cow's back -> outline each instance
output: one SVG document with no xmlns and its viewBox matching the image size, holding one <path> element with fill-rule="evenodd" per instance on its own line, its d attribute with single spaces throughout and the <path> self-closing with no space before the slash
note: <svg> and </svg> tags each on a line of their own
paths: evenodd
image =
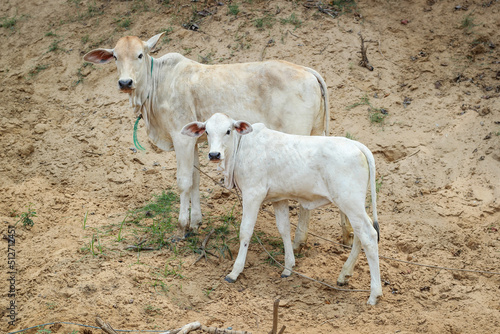
<svg viewBox="0 0 500 334">
<path fill-rule="evenodd" d="M 242 190 L 246 187 L 259 187 L 266 188 L 267 194 L 266 200 L 273 201 L 284 199 L 294 199 L 300 202 L 307 208 L 314 208 L 335 201 L 331 196 L 331 187 L 336 187 L 334 174 L 343 175 L 347 178 L 351 175 L 366 175 L 366 180 L 362 180 L 361 184 L 368 184 L 367 162 L 365 156 L 349 139 L 337 137 L 309 136 L 290 135 L 265 128 L 262 124 L 253 124 L 254 131 L 242 137 L 237 157 L 235 177 Z M 335 161 L 335 171 L 331 166 L 331 161 Z M 361 170 L 366 170 L 366 174 Z"/>
<path fill-rule="evenodd" d="M 218 65 L 206 65 L 185 59 L 185 63 L 180 64 L 164 83 L 166 91 L 175 90 L 175 94 L 165 94 L 165 98 L 169 100 L 166 105 L 175 113 L 188 108 L 198 121 L 204 121 L 217 112 L 224 113 L 234 119 L 244 119 L 251 123 L 261 122 L 272 129 L 288 133 L 307 135 L 320 135 L 324 133 L 326 125 L 325 120 L 326 114 L 321 85 L 315 75 L 305 67 L 282 61 L 272 61 L 232 64 Z"/>
</svg>

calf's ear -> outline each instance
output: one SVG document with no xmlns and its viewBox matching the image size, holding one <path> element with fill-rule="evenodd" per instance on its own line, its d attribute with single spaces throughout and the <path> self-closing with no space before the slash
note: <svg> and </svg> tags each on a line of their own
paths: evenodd
<svg viewBox="0 0 500 334">
<path fill-rule="evenodd" d="M 95 49 L 86 54 L 83 58 L 85 61 L 97 64 L 104 64 L 110 62 L 113 58 L 113 49 Z"/>
<path fill-rule="evenodd" d="M 166 32 L 162 32 L 152 37 L 146 42 L 145 41 L 146 53 L 149 53 L 155 46 L 159 40 L 165 33 Z"/>
<path fill-rule="evenodd" d="M 235 130 L 241 135 L 244 135 L 249 133 L 253 131 L 251 124 L 245 121 L 235 121 L 233 125 Z"/>
<path fill-rule="evenodd" d="M 182 134 L 192 137 L 199 137 L 205 133 L 205 123 L 197 122 L 193 122 L 186 125 L 182 128 L 181 133 Z"/>
</svg>

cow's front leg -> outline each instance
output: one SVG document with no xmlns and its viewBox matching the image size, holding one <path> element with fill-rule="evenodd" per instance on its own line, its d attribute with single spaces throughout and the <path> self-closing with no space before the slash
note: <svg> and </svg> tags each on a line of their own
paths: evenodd
<svg viewBox="0 0 500 334">
<path fill-rule="evenodd" d="M 196 139 L 183 136 L 178 138 L 173 138 L 173 142 L 177 161 L 177 171 L 176 175 L 180 198 L 179 219 L 178 221 L 179 225 L 179 232 L 181 237 L 184 237 L 187 231 L 189 220 L 189 210 L 193 180 L 194 148 L 196 144 Z"/>
<path fill-rule="evenodd" d="M 295 259 L 293 251 L 290 232 L 289 209 L 288 203 L 287 199 L 282 201 L 276 202 L 273 203 L 278 230 L 281 235 L 283 242 L 284 246 L 285 258 L 285 268 L 280 277 L 289 277 L 292 273 L 292 269 L 295 265 Z"/>
<path fill-rule="evenodd" d="M 195 168 L 193 170 L 193 174 L 192 178 L 193 182 L 191 189 L 191 212 L 190 227 L 193 232 L 197 231 L 202 222 L 202 216 L 200 202 L 200 180 L 199 163 L 198 144 L 195 144 L 194 149 L 194 164 Z"/>
<path fill-rule="evenodd" d="M 224 279 L 230 283 L 234 283 L 241 272 L 243 271 L 250 242 L 253 232 L 259 210 L 264 196 L 260 197 L 254 196 L 246 196 L 242 193 L 243 199 L 243 213 L 239 236 L 240 240 L 240 246 L 238 254 L 232 270 L 230 274 Z"/>
<path fill-rule="evenodd" d="M 301 204 L 299 208 L 298 224 L 295 232 L 295 236 L 294 240 L 293 247 L 294 252 L 298 254 L 301 250 L 306 244 L 307 240 L 309 223 L 311 214 L 309 210 L 303 208 Z"/>
</svg>

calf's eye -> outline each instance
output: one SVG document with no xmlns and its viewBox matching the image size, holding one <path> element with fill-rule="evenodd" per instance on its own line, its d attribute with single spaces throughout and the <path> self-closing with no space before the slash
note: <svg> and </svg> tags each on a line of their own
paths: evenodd
<svg viewBox="0 0 500 334">
<path fill-rule="evenodd" d="M 226 135 L 229 135 L 230 134 L 230 130 L 227 130 Z"/>
<path fill-rule="evenodd" d="M 114 54 L 113 56 L 116 62 L 117 58 Z"/>
<path fill-rule="evenodd" d="M 141 59 L 143 58 L 143 54 L 139 54 L 138 58 Z"/>
</svg>

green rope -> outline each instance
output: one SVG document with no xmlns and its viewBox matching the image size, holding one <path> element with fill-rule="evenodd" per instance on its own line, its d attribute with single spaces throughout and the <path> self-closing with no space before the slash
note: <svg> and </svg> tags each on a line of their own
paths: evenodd
<svg viewBox="0 0 500 334">
<path fill-rule="evenodd" d="M 145 150 L 145 149 L 139 142 L 137 136 L 137 132 L 138 124 L 140 120 L 142 117 L 142 115 L 139 115 L 134 125 L 133 139 L 134 145 L 138 150 Z M 154 58 L 151 57 L 151 75 L 153 74 L 153 70 Z M 149 93 L 147 98 L 148 100 L 149 98 Z"/>
<path fill-rule="evenodd" d="M 139 150 L 145 150 L 145 148 L 141 146 L 141 145 L 138 140 L 137 136 L 137 132 L 138 124 L 140 120 L 142 117 L 142 115 L 137 118 L 137 119 L 134 126 L 133 136 L 133 140 L 135 147 Z"/>
</svg>

